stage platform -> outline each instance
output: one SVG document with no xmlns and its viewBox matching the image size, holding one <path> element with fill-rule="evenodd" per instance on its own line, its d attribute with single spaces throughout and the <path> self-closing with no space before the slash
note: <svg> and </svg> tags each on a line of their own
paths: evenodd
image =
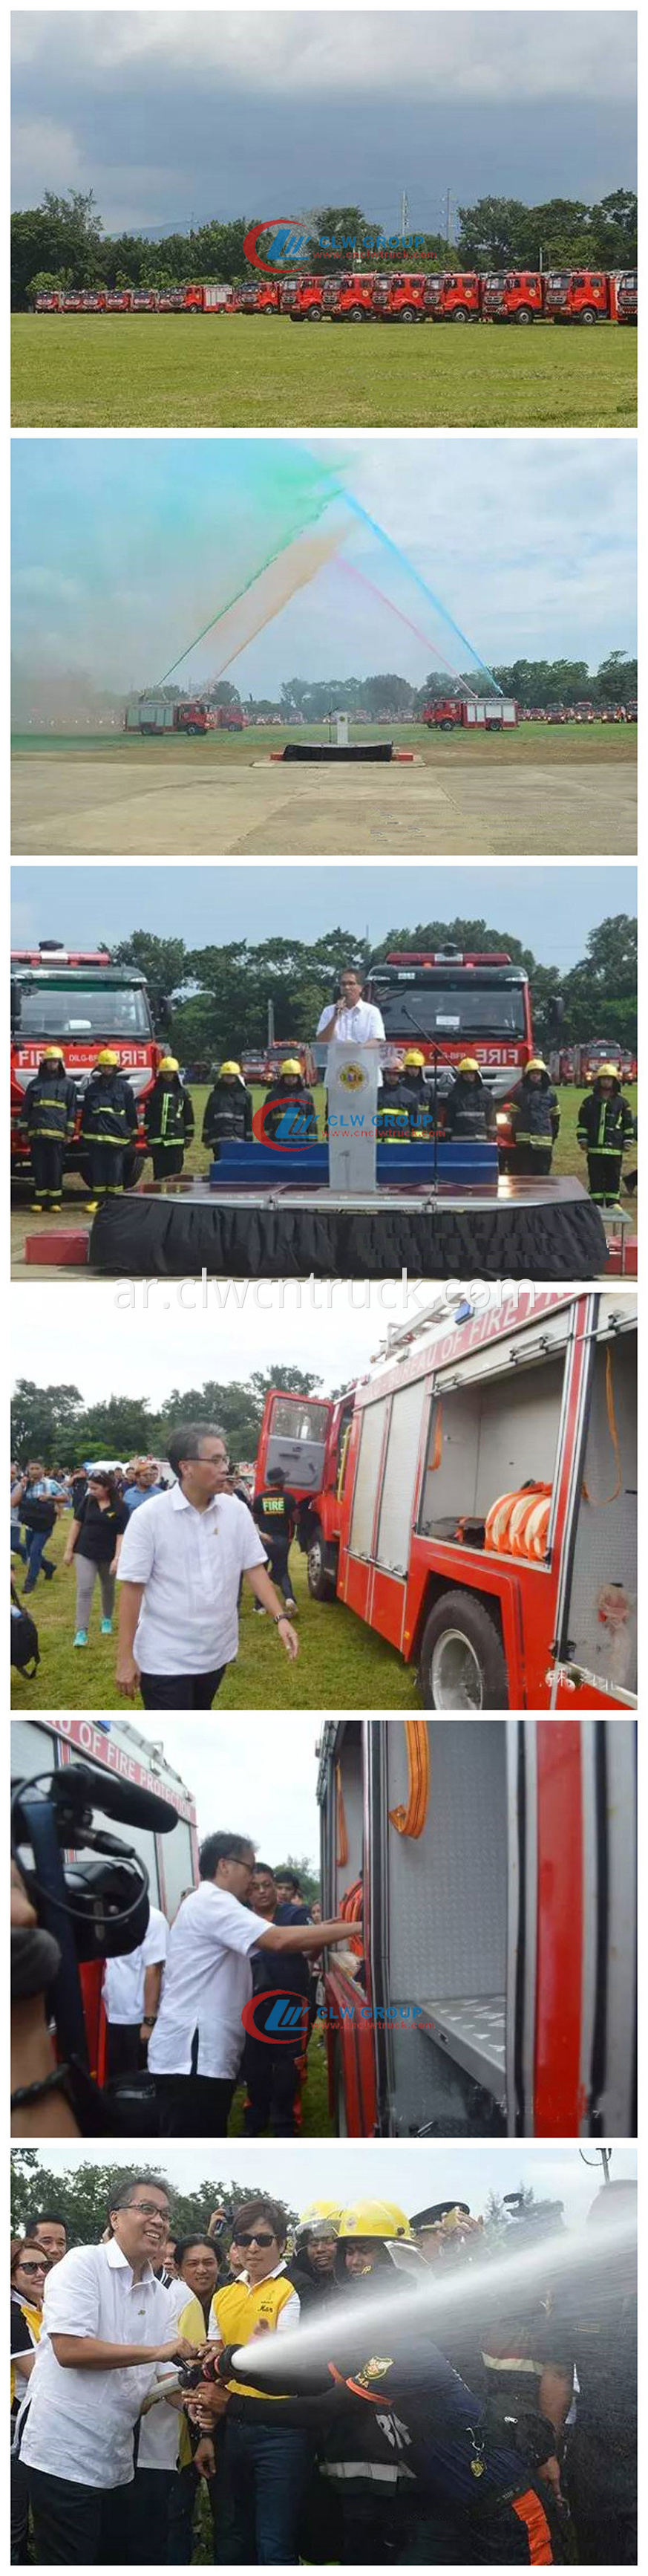
<svg viewBox="0 0 648 2576">
<path fill-rule="evenodd" d="M 494 1186 L 476 1181 L 422 1187 L 419 1179 L 380 1182 L 375 1191 L 341 1195 L 322 1182 L 306 1187 L 296 1173 L 264 1187 L 231 1186 L 224 1164 L 215 1165 L 215 1180 L 189 1179 L 168 1184 L 164 1194 L 154 1182 L 105 1205 L 93 1220 L 89 1248 L 89 1269 L 111 1276 L 232 1276 L 238 1278 L 300 1277 L 387 1278 L 407 1269 L 412 1276 L 428 1278 L 530 1279 L 543 1285 L 605 1277 L 609 1253 L 601 1216 L 578 1179 L 562 1176 L 541 1181 L 500 1175 Z"/>
</svg>

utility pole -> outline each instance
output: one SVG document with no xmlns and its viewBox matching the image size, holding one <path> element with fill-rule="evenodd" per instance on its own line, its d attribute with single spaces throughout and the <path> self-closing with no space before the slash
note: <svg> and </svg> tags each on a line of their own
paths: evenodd
<svg viewBox="0 0 648 2576">
<path fill-rule="evenodd" d="M 400 233 L 401 242 L 405 240 L 409 216 L 409 201 L 407 193 L 404 189 L 401 196 L 401 210 Z"/>
<path fill-rule="evenodd" d="M 446 193 L 445 208 L 445 232 L 446 246 L 449 252 L 452 247 L 452 201 L 450 188 L 448 188 Z"/>
</svg>

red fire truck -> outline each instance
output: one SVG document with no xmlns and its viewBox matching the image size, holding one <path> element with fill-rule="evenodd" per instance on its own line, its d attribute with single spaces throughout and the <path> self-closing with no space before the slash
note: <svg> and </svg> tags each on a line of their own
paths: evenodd
<svg viewBox="0 0 648 2576">
<path fill-rule="evenodd" d="M 498 277 L 493 277 L 483 281 L 482 304 L 482 316 L 500 323 L 510 321 L 525 325 L 542 316 L 544 308 L 544 277 L 539 272 L 519 272 L 511 270 Z"/>
<path fill-rule="evenodd" d="M 150 737 L 167 736 L 171 733 L 180 733 L 192 736 L 204 735 L 210 728 L 210 714 L 205 702 L 186 700 L 177 702 L 153 695 L 143 696 L 129 703 L 125 711 L 124 730 L 129 733 L 137 733 Z"/>
<path fill-rule="evenodd" d="M 233 732 L 239 732 L 245 729 L 247 720 L 243 708 L 238 703 L 232 703 L 225 706 L 219 706 L 211 711 L 208 719 L 209 729 L 218 729 Z"/>
<path fill-rule="evenodd" d="M 408 324 L 426 321 L 425 291 L 428 281 L 426 274 L 396 273 L 380 275 L 375 279 L 372 298 L 373 313 L 385 321 L 396 321 Z"/>
<path fill-rule="evenodd" d="M 149 1873 L 149 1899 L 172 1923 L 183 1895 L 198 1883 L 198 1846 L 194 1797 L 164 1757 L 163 1751 L 131 1723 L 120 1719 L 94 1723 L 90 1718 L 48 1715 L 47 1720 L 13 1717 L 11 1727 L 11 1761 L 13 1781 L 39 1778 L 79 1761 L 96 1773 L 98 1806 L 103 1774 L 108 1774 L 154 1794 L 176 1811 L 177 1823 L 170 1832 L 159 1834 L 141 1826 L 112 1824 L 110 1831 L 134 1849 Z M 103 1961 L 91 1962 L 80 1968 L 91 2071 L 100 2084 L 106 2076 L 106 2025 L 101 1996 Z"/>
<path fill-rule="evenodd" d="M 288 1485 L 303 1499 L 298 1538 L 309 1554 L 309 1587 L 317 1599 L 343 1602 L 416 1666 L 422 1706 L 444 1710 L 587 1709 L 636 1706 L 636 1299 L 610 1292 L 522 1288 L 485 1291 L 486 1303 L 460 1318 L 443 1294 L 418 1323 L 393 1334 L 384 1353 L 336 1405 L 299 1398 L 292 1430 L 289 1396 L 268 1394 L 259 1453 L 259 1481 L 270 1463 L 284 1468 Z"/>
<path fill-rule="evenodd" d="M 545 316 L 555 322 L 575 322 L 591 326 L 598 320 L 617 320 L 616 277 L 597 270 L 571 272 L 553 270 L 547 273 L 545 291 Z"/>
<path fill-rule="evenodd" d="M 322 319 L 323 288 L 328 282 L 320 276 L 313 275 L 289 279 L 282 282 L 280 290 L 280 311 L 294 321 Z"/>
<path fill-rule="evenodd" d="M 621 324 L 637 326 L 638 294 L 638 279 L 637 270 L 619 273 L 616 279 L 616 320 Z"/>
<path fill-rule="evenodd" d="M 489 732 L 500 732 L 514 728 L 520 719 L 516 701 L 500 696 L 489 698 L 469 698 L 458 696 L 432 701 L 424 707 L 420 719 L 428 728 L 449 731 L 458 727 Z"/>
<path fill-rule="evenodd" d="M 451 1070 L 468 1051 L 477 1057 L 483 1077 L 497 1100 L 503 1101 L 534 1050 L 530 988 L 525 970 L 514 964 L 507 952 L 471 953 L 449 948 L 433 952 L 389 952 L 387 958 L 370 963 L 366 996 L 380 1009 L 390 1053 L 418 1046 L 431 1076 L 434 1058 L 441 1053 L 438 1085 L 441 1098 L 450 1086 Z"/>
<path fill-rule="evenodd" d="M 238 291 L 237 302 L 238 310 L 246 314 L 257 313 L 278 313 L 281 309 L 281 283 L 268 280 L 256 285 L 249 280 Z"/>
<path fill-rule="evenodd" d="M 455 1723 L 421 1720 L 381 1723 L 343 1719 L 324 1724 L 317 1789 L 321 1813 L 323 1909 L 348 1919 L 356 1975 L 331 1952 L 325 1981 L 330 2102 L 339 2135 L 621 2137 L 635 2134 L 636 2096 L 636 1727 L 630 1721 L 517 1719 Z M 353 1932 L 361 1913 L 362 1937 Z"/>
<path fill-rule="evenodd" d="M 154 1081 L 165 1045 L 156 1039 L 145 977 L 134 969 L 113 966 L 108 951 L 69 951 L 58 943 L 42 942 L 36 951 L 11 951 L 11 1171 L 14 1178 L 28 1177 L 30 1168 L 29 1144 L 19 1123 L 25 1090 L 36 1072 L 45 1044 L 61 1043 L 66 1070 L 77 1083 L 80 1101 L 99 1049 L 106 1044 L 114 1049 L 134 1091 L 140 1112 Z M 125 1184 L 132 1187 L 141 1173 L 147 1146 L 142 1122 L 125 1159 Z M 66 1150 L 66 1168 L 86 1174 L 85 1157 L 78 1129 Z"/>
<path fill-rule="evenodd" d="M 483 280 L 478 273 L 458 273 L 428 276 L 425 283 L 424 298 L 425 309 L 435 322 L 448 321 L 463 323 L 479 320 L 481 313 Z"/>
</svg>

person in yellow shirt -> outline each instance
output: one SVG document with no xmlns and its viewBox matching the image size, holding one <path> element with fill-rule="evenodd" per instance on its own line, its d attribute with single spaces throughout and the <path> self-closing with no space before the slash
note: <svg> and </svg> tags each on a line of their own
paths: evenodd
<svg viewBox="0 0 648 2576">
<path fill-rule="evenodd" d="M 227 2382 L 228 2399 L 224 2448 L 224 2457 L 233 2510 L 232 2563 L 298 2564 L 297 2531 L 314 2455 L 311 2435 L 291 2419 L 291 2400 L 237 2382 L 234 2374 Z M 281 2203 L 264 2196 L 245 2201 L 236 2212 L 231 2232 L 235 2261 L 242 2250 L 245 2265 L 236 2278 L 214 2292 L 208 2332 L 212 2352 L 242 2345 L 254 2336 L 294 2330 L 300 2320 L 300 2299 L 286 2269 L 287 2218 Z M 222 2401 L 218 2385 L 205 2381 L 196 2393 L 195 2410 L 202 2427 L 207 2429 Z"/>
</svg>

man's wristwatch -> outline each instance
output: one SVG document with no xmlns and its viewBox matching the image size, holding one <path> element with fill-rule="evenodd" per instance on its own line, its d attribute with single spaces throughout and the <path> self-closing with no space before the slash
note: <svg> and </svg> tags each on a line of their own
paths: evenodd
<svg viewBox="0 0 648 2576">
<path fill-rule="evenodd" d="M 288 1613 L 284 1612 L 279 1614 L 273 1614 L 274 1618 L 274 1624 L 278 1625 L 288 1619 Z"/>
<path fill-rule="evenodd" d="M 155 2026 L 157 2019 L 157 2014 L 142 2015 L 142 2022 L 141 2026 L 144 2028 L 152 2028 Z"/>
</svg>

